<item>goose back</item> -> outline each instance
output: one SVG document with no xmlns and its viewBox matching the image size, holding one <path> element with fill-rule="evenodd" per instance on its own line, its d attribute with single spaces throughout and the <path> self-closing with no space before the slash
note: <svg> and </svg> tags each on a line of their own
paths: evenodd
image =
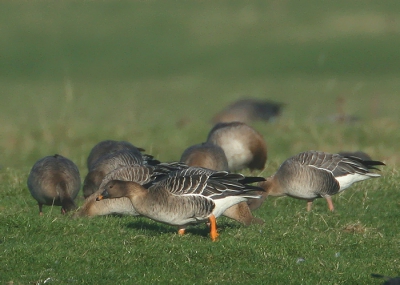
<svg viewBox="0 0 400 285">
<path fill-rule="evenodd" d="M 90 153 L 87 159 L 87 167 L 89 172 L 95 165 L 98 160 L 103 157 L 116 152 L 123 150 L 131 151 L 133 153 L 137 156 L 140 157 L 141 151 L 144 151 L 144 149 L 135 147 L 135 146 L 130 143 L 126 141 L 104 140 L 95 145 L 90 152 Z"/>
<path fill-rule="evenodd" d="M 241 99 L 232 103 L 223 110 L 215 115 L 212 119 L 213 123 L 238 121 L 246 123 L 250 123 L 254 121 L 268 121 L 272 120 L 280 115 L 282 108 L 284 104 L 268 100 L 264 100 L 249 98 Z"/>
<path fill-rule="evenodd" d="M 189 147 L 184 151 L 180 159 L 181 162 L 185 163 L 190 166 L 195 166 L 207 168 L 215 170 L 224 170 L 228 171 L 229 169 L 228 162 L 224 150 L 219 146 L 212 143 L 207 142 L 205 143 L 197 144 Z"/>
<path fill-rule="evenodd" d="M 254 129 L 244 123 L 238 122 L 232 122 L 228 123 L 218 123 L 211 129 L 208 135 L 207 142 L 220 146 L 224 150 L 228 163 L 229 171 L 237 171 L 248 167 L 251 170 L 260 169 L 264 169 L 267 158 L 267 149 L 266 144 L 262 136 Z"/>
<path fill-rule="evenodd" d="M 47 156 L 37 161 L 33 166 L 29 174 L 27 184 L 33 198 L 38 201 L 40 214 L 41 213 L 42 205 L 51 205 L 62 206 L 62 210 L 65 212 L 72 210 L 76 208 L 74 201 L 80 189 L 81 183 L 79 171 L 78 167 L 70 160 L 60 155 L 57 154 L 53 156 Z"/>
<path fill-rule="evenodd" d="M 124 149 L 122 150 L 116 151 L 100 158 L 85 178 L 83 186 L 83 193 L 85 198 L 86 198 L 97 191 L 104 177 L 113 170 L 123 166 L 138 165 L 144 165 L 145 161 L 150 160 L 151 156 L 147 155 L 144 160 L 142 153 L 138 150 L 134 151 Z"/>
</svg>

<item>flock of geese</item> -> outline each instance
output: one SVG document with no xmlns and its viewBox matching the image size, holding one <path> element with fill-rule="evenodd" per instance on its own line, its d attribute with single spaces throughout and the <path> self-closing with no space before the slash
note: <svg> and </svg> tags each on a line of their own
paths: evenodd
<svg viewBox="0 0 400 285">
<path fill-rule="evenodd" d="M 27 183 L 31 194 L 38 202 L 40 216 L 44 205 L 61 206 L 62 214 L 73 210 L 75 216 L 85 217 L 114 214 L 144 216 L 156 221 L 177 227 L 180 235 L 184 234 L 186 226 L 207 221 L 210 226 L 210 236 L 213 241 L 217 240 L 216 218 L 223 215 L 245 225 L 262 224 L 263 220 L 253 216 L 252 211 L 260 207 L 268 195 L 277 196 L 285 195 L 307 201 L 307 210 L 311 210 L 312 203 L 317 198 L 325 198 L 331 211 L 335 210 L 331 196 L 343 191 L 356 182 L 381 176 L 372 170 L 385 163 L 373 160 L 364 153 L 345 153 L 331 154 L 319 151 L 307 151 L 294 156 L 283 162 L 276 172 L 271 177 L 245 176 L 237 172 L 244 169 L 263 170 L 267 159 L 267 147 L 262 135 L 244 122 L 223 122 L 217 124 L 211 129 L 205 142 L 191 146 L 184 150 L 179 162 L 161 162 L 128 142 L 108 140 L 100 142 L 92 148 L 87 160 L 88 173 L 83 182 L 83 194 L 86 200 L 78 209 L 74 201 L 82 186 L 78 167 L 69 159 L 60 155 L 46 156 L 35 163 L 30 172 Z"/>
</svg>

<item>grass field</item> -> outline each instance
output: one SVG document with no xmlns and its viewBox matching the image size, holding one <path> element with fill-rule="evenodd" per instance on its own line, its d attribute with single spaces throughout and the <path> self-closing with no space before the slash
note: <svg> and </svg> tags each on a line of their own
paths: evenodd
<svg viewBox="0 0 400 285">
<path fill-rule="evenodd" d="M 400 275 L 400 198 L 399 189 L 400 94 L 400 6 L 397 1 L 306 1 L 282 0 L 278 1 L 153 1 L 83 2 L 9 1 L 0 3 L 0 97 L 0 280 L 0 284 L 205 284 L 381 284 L 382 280 L 370 278 L 371 272 L 392 276 Z M 59 207 L 44 207 L 44 217 L 39 217 L 36 201 L 30 196 L 26 183 L 30 167 L 41 157 L 58 153 L 72 159 L 79 167 L 83 181 L 87 172 L 85 163 L 90 150 L 96 143 L 104 139 L 127 140 L 163 161 L 178 160 L 185 147 L 205 140 L 214 114 L 231 102 L 242 97 L 264 98 L 286 103 L 284 112 L 277 121 L 270 123 L 257 122 L 252 125 L 264 136 L 270 151 L 265 171 L 251 174 L 270 176 L 285 159 L 302 151 L 316 149 L 329 152 L 362 150 L 387 164 L 381 171 L 383 177 L 356 184 L 333 200 L 337 211 L 330 213 L 324 200 L 316 200 L 312 213 L 306 213 L 306 202 L 289 198 L 270 198 L 253 214 L 265 220 L 265 225 L 244 227 L 224 217 L 219 219 L 220 240 L 215 243 L 210 242 L 206 225 L 192 226 L 184 237 L 179 237 L 174 228 L 142 218 L 113 216 L 79 220 L 61 215 Z M 356 123 L 342 124 L 330 120 L 337 112 L 337 98 L 345 98 L 344 111 L 359 118 Z M 78 204 L 84 203 L 80 193 Z"/>
</svg>

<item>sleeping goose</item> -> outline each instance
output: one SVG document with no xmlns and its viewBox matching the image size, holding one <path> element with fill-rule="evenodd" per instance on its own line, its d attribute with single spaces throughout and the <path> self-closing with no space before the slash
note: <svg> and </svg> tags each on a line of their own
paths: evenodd
<svg viewBox="0 0 400 285">
<path fill-rule="evenodd" d="M 326 199 L 330 210 L 333 212 L 334 208 L 331 196 L 343 191 L 356 182 L 372 178 L 380 177 L 380 175 L 369 170 L 378 169 L 373 166 L 386 165 L 381 161 L 364 160 L 354 157 L 347 157 L 337 154 L 331 154 L 319 151 L 307 151 L 294 156 L 288 159 L 279 167 L 278 171 L 264 182 L 260 182 L 259 186 L 263 187 L 266 192 L 263 194 L 264 198 L 268 195 L 277 196 L 284 195 L 307 200 L 307 210 L 310 211 L 314 199 L 322 197 Z M 261 199 L 258 201 L 252 201 L 253 203 L 249 205 L 251 209 L 257 208 L 261 204 Z"/>
<path fill-rule="evenodd" d="M 76 165 L 70 160 L 60 155 L 56 154 L 53 156 L 47 156 L 37 161 L 33 166 L 28 177 L 27 185 L 33 198 L 37 200 L 39 208 L 39 214 L 43 216 L 42 207 L 44 205 L 52 205 L 61 206 L 61 212 L 64 213 L 75 209 L 76 207 L 74 200 L 80 189 L 81 183 L 79 171 Z"/>
<path fill-rule="evenodd" d="M 252 181 L 240 174 L 232 174 L 224 171 L 208 173 L 208 170 L 191 170 L 190 167 L 182 172 L 179 171 L 151 186 L 147 189 L 138 183 L 127 181 L 112 180 L 106 184 L 101 195 L 99 195 L 97 199 L 128 197 L 131 201 L 133 206 L 138 213 L 151 219 L 171 225 L 178 226 L 178 234 L 183 235 L 187 225 L 201 222 L 209 220 L 211 226 L 211 230 L 210 234 L 213 241 L 217 240 L 218 235 L 216 227 L 216 219 L 228 208 L 238 203 L 245 201 L 249 198 L 260 198 L 261 196 L 250 192 L 253 191 L 260 191 L 262 188 L 245 184 L 242 182 Z"/>
<path fill-rule="evenodd" d="M 224 150 L 228 163 L 229 171 L 237 171 L 248 168 L 252 171 L 256 169 L 260 170 L 264 169 L 267 158 L 267 148 L 263 137 L 256 130 L 242 122 L 230 122 L 226 123 L 218 123 L 211 129 L 208 135 L 207 142 L 220 146 Z"/>
</svg>

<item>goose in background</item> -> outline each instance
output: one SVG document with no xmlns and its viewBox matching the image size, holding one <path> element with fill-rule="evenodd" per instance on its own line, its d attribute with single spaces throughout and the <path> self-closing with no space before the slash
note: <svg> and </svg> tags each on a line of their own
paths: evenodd
<svg viewBox="0 0 400 285">
<path fill-rule="evenodd" d="M 214 170 L 221 171 L 229 171 L 228 162 L 224 150 L 219 146 L 209 142 L 193 145 L 185 149 L 180 159 L 180 161 L 190 166 L 195 166 L 207 168 Z"/>
<path fill-rule="evenodd" d="M 260 182 L 259 186 L 264 188 L 263 199 L 248 202 L 250 209 L 258 208 L 267 195 L 278 196 L 285 195 L 296 198 L 307 200 L 307 210 L 310 211 L 312 206 L 313 200 L 317 198 L 325 198 L 328 204 L 329 209 L 333 212 L 334 206 L 331 197 L 332 196 L 343 191 L 356 182 L 362 181 L 367 179 L 380 177 L 382 175 L 370 171 L 378 169 L 374 166 L 385 165 L 382 161 L 363 160 L 355 157 L 347 157 L 337 154 L 331 154 L 319 151 L 307 151 L 294 156 L 286 160 L 279 168 L 275 174 L 267 178 L 265 182 Z"/>
<path fill-rule="evenodd" d="M 105 154 L 98 158 L 86 176 L 83 185 L 83 193 L 85 198 L 87 198 L 98 190 L 101 183 L 104 177 L 113 170 L 122 166 L 137 165 L 156 165 L 160 163 L 159 161 L 154 159 L 151 155 L 141 153 L 140 149 L 133 147 L 132 149 L 131 147 L 113 151 L 111 153 Z"/>
<path fill-rule="evenodd" d="M 74 201 L 80 189 L 81 185 L 79 170 L 75 163 L 60 155 L 56 154 L 52 156 L 47 156 L 37 161 L 33 166 L 29 174 L 27 184 L 32 197 L 37 200 L 39 208 L 39 214 L 43 216 L 42 207 L 44 205 L 50 205 L 61 206 L 61 212 L 64 214 L 76 208 Z"/>
<path fill-rule="evenodd" d="M 95 145 L 91 150 L 88 157 L 86 162 L 88 170 L 89 171 L 94 167 L 96 163 L 100 158 L 115 152 L 122 150 L 127 150 L 132 152 L 139 156 L 141 155 L 141 152 L 146 151 L 142 148 L 136 147 L 132 144 L 131 143 L 126 141 L 104 140 Z"/>
<path fill-rule="evenodd" d="M 208 135 L 207 142 L 220 146 L 224 150 L 228 163 L 229 171 L 237 171 L 248 168 L 252 171 L 257 169 L 258 170 L 264 169 L 267 158 L 267 146 L 261 134 L 251 127 L 241 122 L 231 122 L 227 123 L 218 123 L 211 129 Z"/>
<path fill-rule="evenodd" d="M 272 121 L 278 117 L 281 113 L 284 104 L 268 100 L 249 98 L 245 99 L 241 99 L 234 102 L 218 113 L 213 117 L 212 121 L 214 124 L 222 122 L 232 122 L 237 121 L 246 123 L 250 123 L 254 121 Z"/>
<path fill-rule="evenodd" d="M 87 159 L 87 165 L 88 171 L 92 170 L 99 159 L 112 153 L 123 150 L 128 150 L 140 157 L 141 153 L 146 150 L 136 147 L 130 143 L 126 141 L 105 140 L 96 144 L 91 150 Z"/>
</svg>

